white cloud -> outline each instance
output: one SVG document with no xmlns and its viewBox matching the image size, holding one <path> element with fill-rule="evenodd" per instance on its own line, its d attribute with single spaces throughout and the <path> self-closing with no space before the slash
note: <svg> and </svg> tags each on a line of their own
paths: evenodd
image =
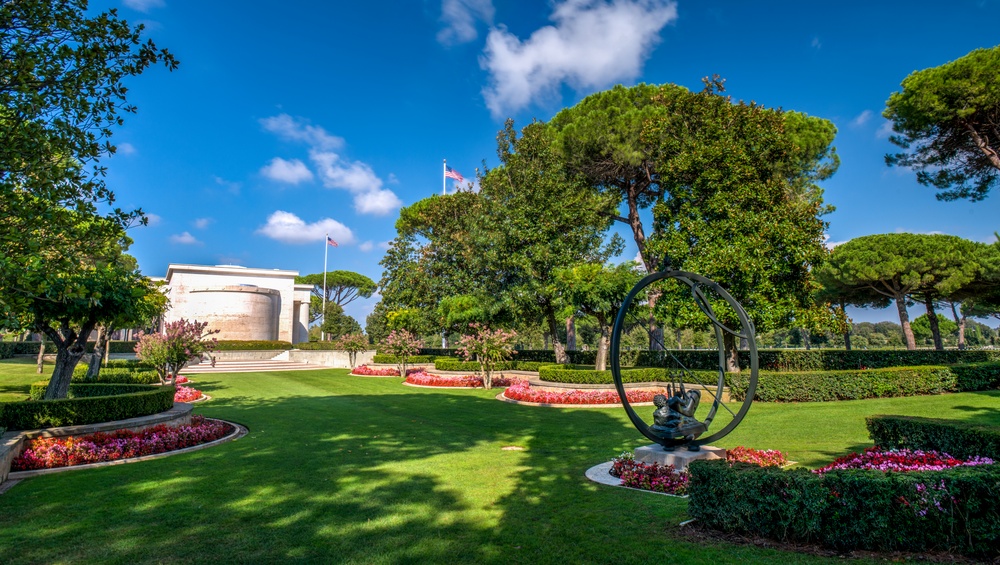
<svg viewBox="0 0 1000 565">
<path fill-rule="evenodd" d="M 367 163 L 344 161 L 335 153 L 327 151 L 311 151 L 310 157 L 317 169 L 321 182 L 328 188 L 346 189 L 354 195 L 354 205 L 357 212 L 364 214 L 385 215 L 399 208 L 402 204 L 401 200 L 391 191 L 383 188 L 383 183 Z"/>
<path fill-rule="evenodd" d="M 279 136 L 284 140 L 303 142 L 314 148 L 325 150 L 332 150 L 341 148 L 344 144 L 343 138 L 331 135 L 324 128 L 311 125 L 307 121 L 294 118 L 287 114 L 280 114 L 276 116 L 261 119 L 260 122 L 264 129 Z"/>
<path fill-rule="evenodd" d="M 396 175 L 392 173 L 390 173 L 387 178 L 387 182 L 390 184 L 399 184 L 399 181 Z"/>
<path fill-rule="evenodd" d="M 135 154 L 137 150 L 133 144 L 127 142 L 123 142 L 116 145 L 117 154 L 118 153 L 122 155 L 127 156 Z"/>
<path fill-rule="evenodd" d="M 145 213 L 147 220 L 147 227 L 154 227 L 162 223 L 162 217 L 156 214 L 152 213 Z"/>
<path fill-rule="evenodd" d="M 160 8 L 165 6 L 164 0 L 123 0 L 123 5 L 129 8 L 145 13 L 154 8 Z"/>
<path fill-rule="evenodd" d="M 893 122 L 889 120 L 885 120 L 880 126 L 876 132 L 876 138 L 887 138 L 894 134 L 893 127 Z"/>
<path fill-rule="evenodd" d="M 818 36 L 814 36 L 812 40 L 810 46 L 818 50 L 822 47 L 822 44 Z"/>
<path fill-rule="evenodd" d="M 378 247 L 384 250 L 388 250 L 391 246 L 392 241 L 386 240 L 388 241 L 379 242 Z"/>
<path fill-rule="evenodd" d="M 207 228 L 210 224 L 214 222 L 213 218 L 206 217 L 202 218 L 198 218 L 193 221 L 192 224 L 196 229 L 202 230 Z"/>
<path fill-rule="evenodd" d="M 260 173 L 267 178 L 279 182 L 296 185 L 302 182 L 311 181 L 314 175 L 300 159 L 286 160 L 276 156 L 271 162 L 260 170 Z"/>
<path fill-rule="evenodd" d="M 447 45 L 470 42 L 476 39 L 478 35 L 476 27 L 477 20 L 491 25 L 495 11 L 491 0 L 442 0 L 442 13 L 441 20 L 447 26 L 437 34 L 437 40 L 441 43 Z"/>
<path fill-rule="evenodd" d="M 909 230 L 901 227 L 897 227 L 894 233 L 906 233 L 922 235 L 948 235 L 943 232 L 936 230 L 929 231 Z"/>
<path fill-rule="evenodd" d="M 202 245 L 203 243 L 195 238 L 193 235 L 186 231 L 179 234 L 171 235 L 169 239 L 172 243 L 186 245 Z"/>
<path fill-rule="evenodd" d="M 301 244 L 319 241 L 322 242 L 327 234 L 341 245 L 348 245 L 355 241 L 352 231 L 340 222 L 329 218 L 325 218 L 313 223 L 308 224 L 293 213 L 277 210 L 269 216 L 266 224 L 257 230 L 257 232 L 270 238 L 286 243 Z"/>
<path fill-rule="evenodd" d="M 865 109 L 867 110 L 862 111 L 859 115 L 852 120 L 851 124 L 855 127 L 859 127 L 864 125 L 871 119 L 873 115 L 872 111 Z"/>
<path fill-rule="evenodd" d="M 359 250 L 366 253 L 372 251 L 374 248 L 374 243 L 371 241 L 365 241 L 359 245 Z"/>
<path fill-rule="evenodd" d="M 212 177 L 217 184 L 226 188 L 230 193 L 238 195 L 240 193 L 241 185 L 239 182 L 229 181 L 217 176 Z"/>
<path fill-rule="evenodd" d="M 604 88 L 616 82 L 631 80 L 640 75 L 643 63 L 659 40 L 659 31 L 678 17 L 676 3 L 670 0 L 567 0 L 556 5 L 550 18 L 555 24 L 537 30 L 524 42 L 502 27 L 491 29 L 480 65 L 491 74 L 490 85 L 482 91 L 487 105 L 496 118 L 525 107 L 538 99 L 555 97 L 564 82 L 580 91 Z"/>
</svg>

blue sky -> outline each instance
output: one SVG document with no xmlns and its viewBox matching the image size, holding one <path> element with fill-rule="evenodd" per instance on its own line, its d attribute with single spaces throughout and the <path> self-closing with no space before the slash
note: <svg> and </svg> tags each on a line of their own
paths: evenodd
<svg viewBox="0 0 1000 565">
<path fill-rule="evenodd" d="M 843 163 L 835 176 L 824 184 L 826 199 L 837 210 L 828 216 L 830 242 L 842 242 L 861 235 L 901 231 L 946 233 L 981 241 L 994 241 L 1000 194 L 978 203 L 936 201 L 934 190 L 918 185 L 912 172 L 885 167 L 883 155 L 892 150 L 882 113 L 886 99 L 910 72 L 946 63 L 976 48 L 999 44 L 997 1 L 912 2 L 774 2 L 627 0 L 568 0 L 553 2 L 503 2 L 499 0 L 417 0 L 393 2 L 196 2 L 177 0 L 94 1 L 93 10 L 115 7 L 125 19 L 146 24 L 146 35 L 181 60 L 179 70 L 152 69 L 129 81 L 129 100 L 139 108 L 114 135 L 119 152 L 106 160 L 109 184 L 123 207 L 142 207 L 151 225 L 131 230 L 134 253 L 145 275 L 163 276 L 169 263 L 222 264 L 322 272 L 325 232 L 341 244 L 329 250 L 329 268 L 352 270 L 379 280 L 385 245 L 393 238 L 398 209 L 442 190 L 442 158 L 468 179 L 483 162 L 496 165 L 495 136 L 508 116 L 522 126 L 534 118 L 544 120 L 587 95 L 621 83 L 675 83 L 700 90 L 702 76 L 720 73 L 733 97 L 831 119 L 839 130 L 835 143 Z M 898 320 L 894 309 L 853 312 L 855 320 Z M 354 302 L 346 310 L 363 324 L 376 298 Z"/>
</svg>

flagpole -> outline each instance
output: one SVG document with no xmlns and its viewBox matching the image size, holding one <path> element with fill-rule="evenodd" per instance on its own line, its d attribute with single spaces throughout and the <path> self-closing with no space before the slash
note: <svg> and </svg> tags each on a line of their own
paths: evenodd
<svg viewBox="0 0 1000 565">
<path fill-rule="evenodd" d="M 325 305 L 327 293 L 326 289 L 327 279 L 327 262 L 329 243 L 329 236 L 327 232 L 323 241 L 324 249 L 324 258 L 323 281 L 322 308 L 321 315 L 321 341 L 325 341 L 325 331 L 323 331 L 323 327 L 325 324 Z"/>
<path fill-rule="evenodd" d="M 447 170 L 446 159 L 444 159 L 443 162 L 443 166 L 442 189 L 442 195 L 446 195 L 446 182 L 447 182 L 446 178 Z"/>
</svg>

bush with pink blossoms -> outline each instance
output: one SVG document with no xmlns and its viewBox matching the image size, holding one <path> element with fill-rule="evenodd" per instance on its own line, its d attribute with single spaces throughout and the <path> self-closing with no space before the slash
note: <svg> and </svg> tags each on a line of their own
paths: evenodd
<svg viewBox="0 0 1000 565">
<path fill-rule="evenodd" d="M 193 416 L 191 425 L 174 427 L 159 425 L 139 431 L 121 430 L 78 437 L 58 438 L 37 438 L 28 441 L 23 452 L 12 462 L 11 471 L 22 471 L 80 465 L 163 453 L 214 441 L 223 437 L 231 431 L 232 427 L 221 421 L 207 420 L 200 416 Z"/>
<path fill-rule="evenodd" d="M 689 481 L 689 475 L 685 472 L 677 472 L 673 465 L 662 465 L 655 463 L 642 463 L 634 460 L 634 456 L 628 451 L 613 459 L 610 474 L 621 479 L 621 486 L 677 495 L 682 495 L 686 493 Z"/>
<path fill-rule="evenodd" d="M 483 387 L 483 381 L 482 377 L 473 375 L 467 375 L 458 377 L 448 376 L 440 376 L 427 373 L 424 371 L 419 371 L 408 375 L 405 382 L 413 385 L 443 387 L 455 387 L 476 388 Z M 524 382 L 520 379 L 511 377 L 501 377 L 493 379 L 492 385 L 499 387 L 506 387 L 514 384 Z"/>
<path fill-rule="evenodd" d="M 203 394 L 201 391 L 190 387 L 182 386 L 177 386 L 174 399 L 175 402 L 192 402 L 201 398 Z"/>
<path fill-rule="evenodd" d="M 777 450 L 760 450 L 738 446 L 727 450 L 726 456 L 726 460 L 730 462 L 739 462 L 748 463 L 764 467 L 771 466 L 783 466 L 789 463 L 785 454 Z"/>
<path fill-rule="evenodd" d="M 460 339 L 459 355 L 468 361 L 475 360 L 480 364 L 480 375 L 485 388 L 490 389 L 493 384 L 492 375 L 498 364 L 510 359 L 516 352 L 513 347 L 517 332 L 500 329 L 492 330 L 478 323 L 472 323 L 469 328 L 475 332 L 469 335 L 463 335 Z"/>
<path fill-rule="evenodd" d="M 994 464 L 992 458 L 975 456 L 967 460 L 957 459 L 947 454 L 934 451 L 910 450 L 906 449 L 894 450 L 884 450 L 876 446 L 866 449 L 862 454 L 854 453 L 836 459 L 833 463 L 813 471 L 818 474 L 837 469 L 867 469 L 896 472 L 921 471 L 937 471 L 960 466 L 973 466 Z"/>
<path fill-rule="evenodd" d="M 362 376 L 399 376 L 400 374 L 398 369 L 394 368 L 372 368 L 365 365 L 361 365 L 352 370 L 351 374 Z M 424 371 L 420 368 L 411 368 L 406 370 L 408 375 Z"/>
<path fill-rule="evenodd" d="M 379 348 L 379 352 L 394 356 L 399 359 L 399 366 L 398 375 L 403 375 L 408 374 L 406 368 L 409 358 L 417 354 L 424 343 L 414 334 L 406 330 L 394 330 L 389 335 L 384 342 Z"/>
<path fill-rule="evenodd" d="M 533 387 L 525 381 L 520 381 L 510 386 L 504 393 L 505 397 L 514 400 L 547 404 L 588 405 L 609 405 L 620 404 L 620 398 L 616 390 L 584 390 L 560 391 L 546 391 Z M 666 390 L 660 389 L 649 390 L 643 389 L 631 389 L 626 391 L 629 402 L 634 403 L 652 402 L 655 394 L 666 394 Z"/>
<path fill-rule="evenodd" d="M 202 354 L 214 350 L 217 344 L 216 338 L 206 339 L 211 335 L 219 332 L 219 330 L 207 330 L 208 322 L 189 321 L 182 319 L 164 325 L 163 333 L 145 334 L 141 332 L 135 350 L 139 359 L 154 366 L 160 379 L 161 385 L 172 381 L 188 361 L 200 358 Z"/>
</svg>

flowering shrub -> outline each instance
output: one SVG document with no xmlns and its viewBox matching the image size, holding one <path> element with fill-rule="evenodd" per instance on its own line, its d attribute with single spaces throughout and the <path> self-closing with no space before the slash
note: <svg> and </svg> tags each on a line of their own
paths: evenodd
<svg viewBox="0 0 1000 565">
<path fill-rule="evenodd" d="M 499 329 L 491 330 L 480 324 L 474 323 L 469 326 L 476 333 L 469 335 L 463 335 L 460 339 L 460 347 L 457 352 L 468 361 L 473 359 L 479 363 L 482 380 L 485 389 L 492 388 L 492 374 L 496 368 L 497 364 L 509 359 L 516 353 L 513 348 L 513 343 L 517 332 Z"/>
<path fill-rule="evenodd" d="M 365 376 L 399 376 L 400 374 L 398 369 L 394 368 L 372 368 L 365 365 L 361 365 L 352 370 L 351 374 Z M 424 371 L 420 368 L 411 368 L 407 370 L 407 375 Z"/>
<path fill-rule="evenodd" d="M 191 402 L 197 400 L 203 396 L 203 393 L 199 390 L 193 388 L 182 386 L 177 386 L 174 398 L 174 402 Z"/>
<path fill-rule="evenodd" d="M 417 354 L 422 346 L 421 340 L 416 336 L 410 332 L 405 330 L 393 330 L 379 349 L 384 353 L 395 356 L 399 359 L 399 369 L 398 374 L 403 375 L 407 374 L 406 368 L 409 358 Z"/>
<path fill-rule="evenodd" d="M 179 375 L 175 377 L 174 382 L 176 384 L 184 384 L 189 382 L 189 380 L 187 377 Z"/>
<path fill-rule="evenodd" d="M 677 472 L 673 465 L 662 465 L 655 463 L 648 464 L 635 461 L 632 453 L 624 452 L 619 456 L 613 459 L 610 474 L 621 479 L 621 486 L 678 495 L 686 493 L 689 480 L 688 472 Z"/>
<path fill-rule="evenodd" d="M 531 387 L 526 381 L 520 381 L 513 384 L 504 392 L 504 396 L 510 399 L 515 400 L 548 404 L 585 404 L 589 405 L 606 404 L 617 404 L 621 402 L 616 390 L 573 390 L 568 392 L 546 391 Z M 652 402 L 653 398 L 656 394 L 665 394 L 664 389 L 646 390 L 635 389 L 626 391 L 627 396 L 630 403 Z"/>
<path fill-rule="evenodd" d="M 161 383 L 165 384 L 177 376 L 178 371 L 182 369 L 187 362 L 215 349 L 218 341 L 214 338 L 208 340 L 204 339 L 221 330 L 206 331 L 207 322 L 187 321 L 182 319 L 165 325 L 163 333 L 144 334 L 140 332 L 135 350 L 139 359 L 152 365 L 156 368 Z"/>
<path fill-rule="evenodd" d="M 346 334 L 337 339 L 335 345 L 337 348 L 348 352 L 350 364 L 352 368 L 355 366 L 357 353 L 368 350 L 370 347 L 368 339 L 365 335 L 358 333 L 353 334 Z"/>
<path fill-rule="evenodd" d="M 837 469 L 870 469 L 884 471 L 902 472 L 913 471 L 938 471 L 957 466 L 973 466 L 994 464 L 993 460 L 987 457 L 976 456 L 964 461 L 936 451 L 929 451 L 902 449 L 898 450 L 884 450 L 876 446 L 867 449 L 861 454 L 853 453 L 837 459 L 831 464 L 813 471 L 818 474 Z"/>
<path fill-rule="evenodd" d="M 738 446 L 727 451 L 726 456 L 726 460 L 730 462 L 740 462 L 753 464 L 764 467 L 771 466 L 782 466 L 788 463 L 786 455 L 778 450 L 759 450 Z"/>
<path fill-rule="evenodd" d="M 219 421 L 209 421 L 200 416 L 192 416 L 192 425 L 173 427 L 160 425 L 140 431 L 122 430 L 105 433 L 97 433 L 80 437 L 58 438 L 37 438 L 29 441 L 21 455 L 12 462 L 11 471 L 21 471 L 79 465 L 156 454 L 180 449 L 220 439 L 230 431 L 231 426 Z"/>
<path fill-rule="evenodd" d="M 483 379 L 479 376 L 469 375 L 458 377 L 446 377 L 429 374 L 422 370 L 408 375 L 405 382 L 416 385 L 427 386 L 450 387 L 463 387 L 474 388 L 483 387 Z M 494 378 L 492 384 L 499 387 L 506 387 L 523 381 L 520 379 L 509 377 Z"/>
</svg>

